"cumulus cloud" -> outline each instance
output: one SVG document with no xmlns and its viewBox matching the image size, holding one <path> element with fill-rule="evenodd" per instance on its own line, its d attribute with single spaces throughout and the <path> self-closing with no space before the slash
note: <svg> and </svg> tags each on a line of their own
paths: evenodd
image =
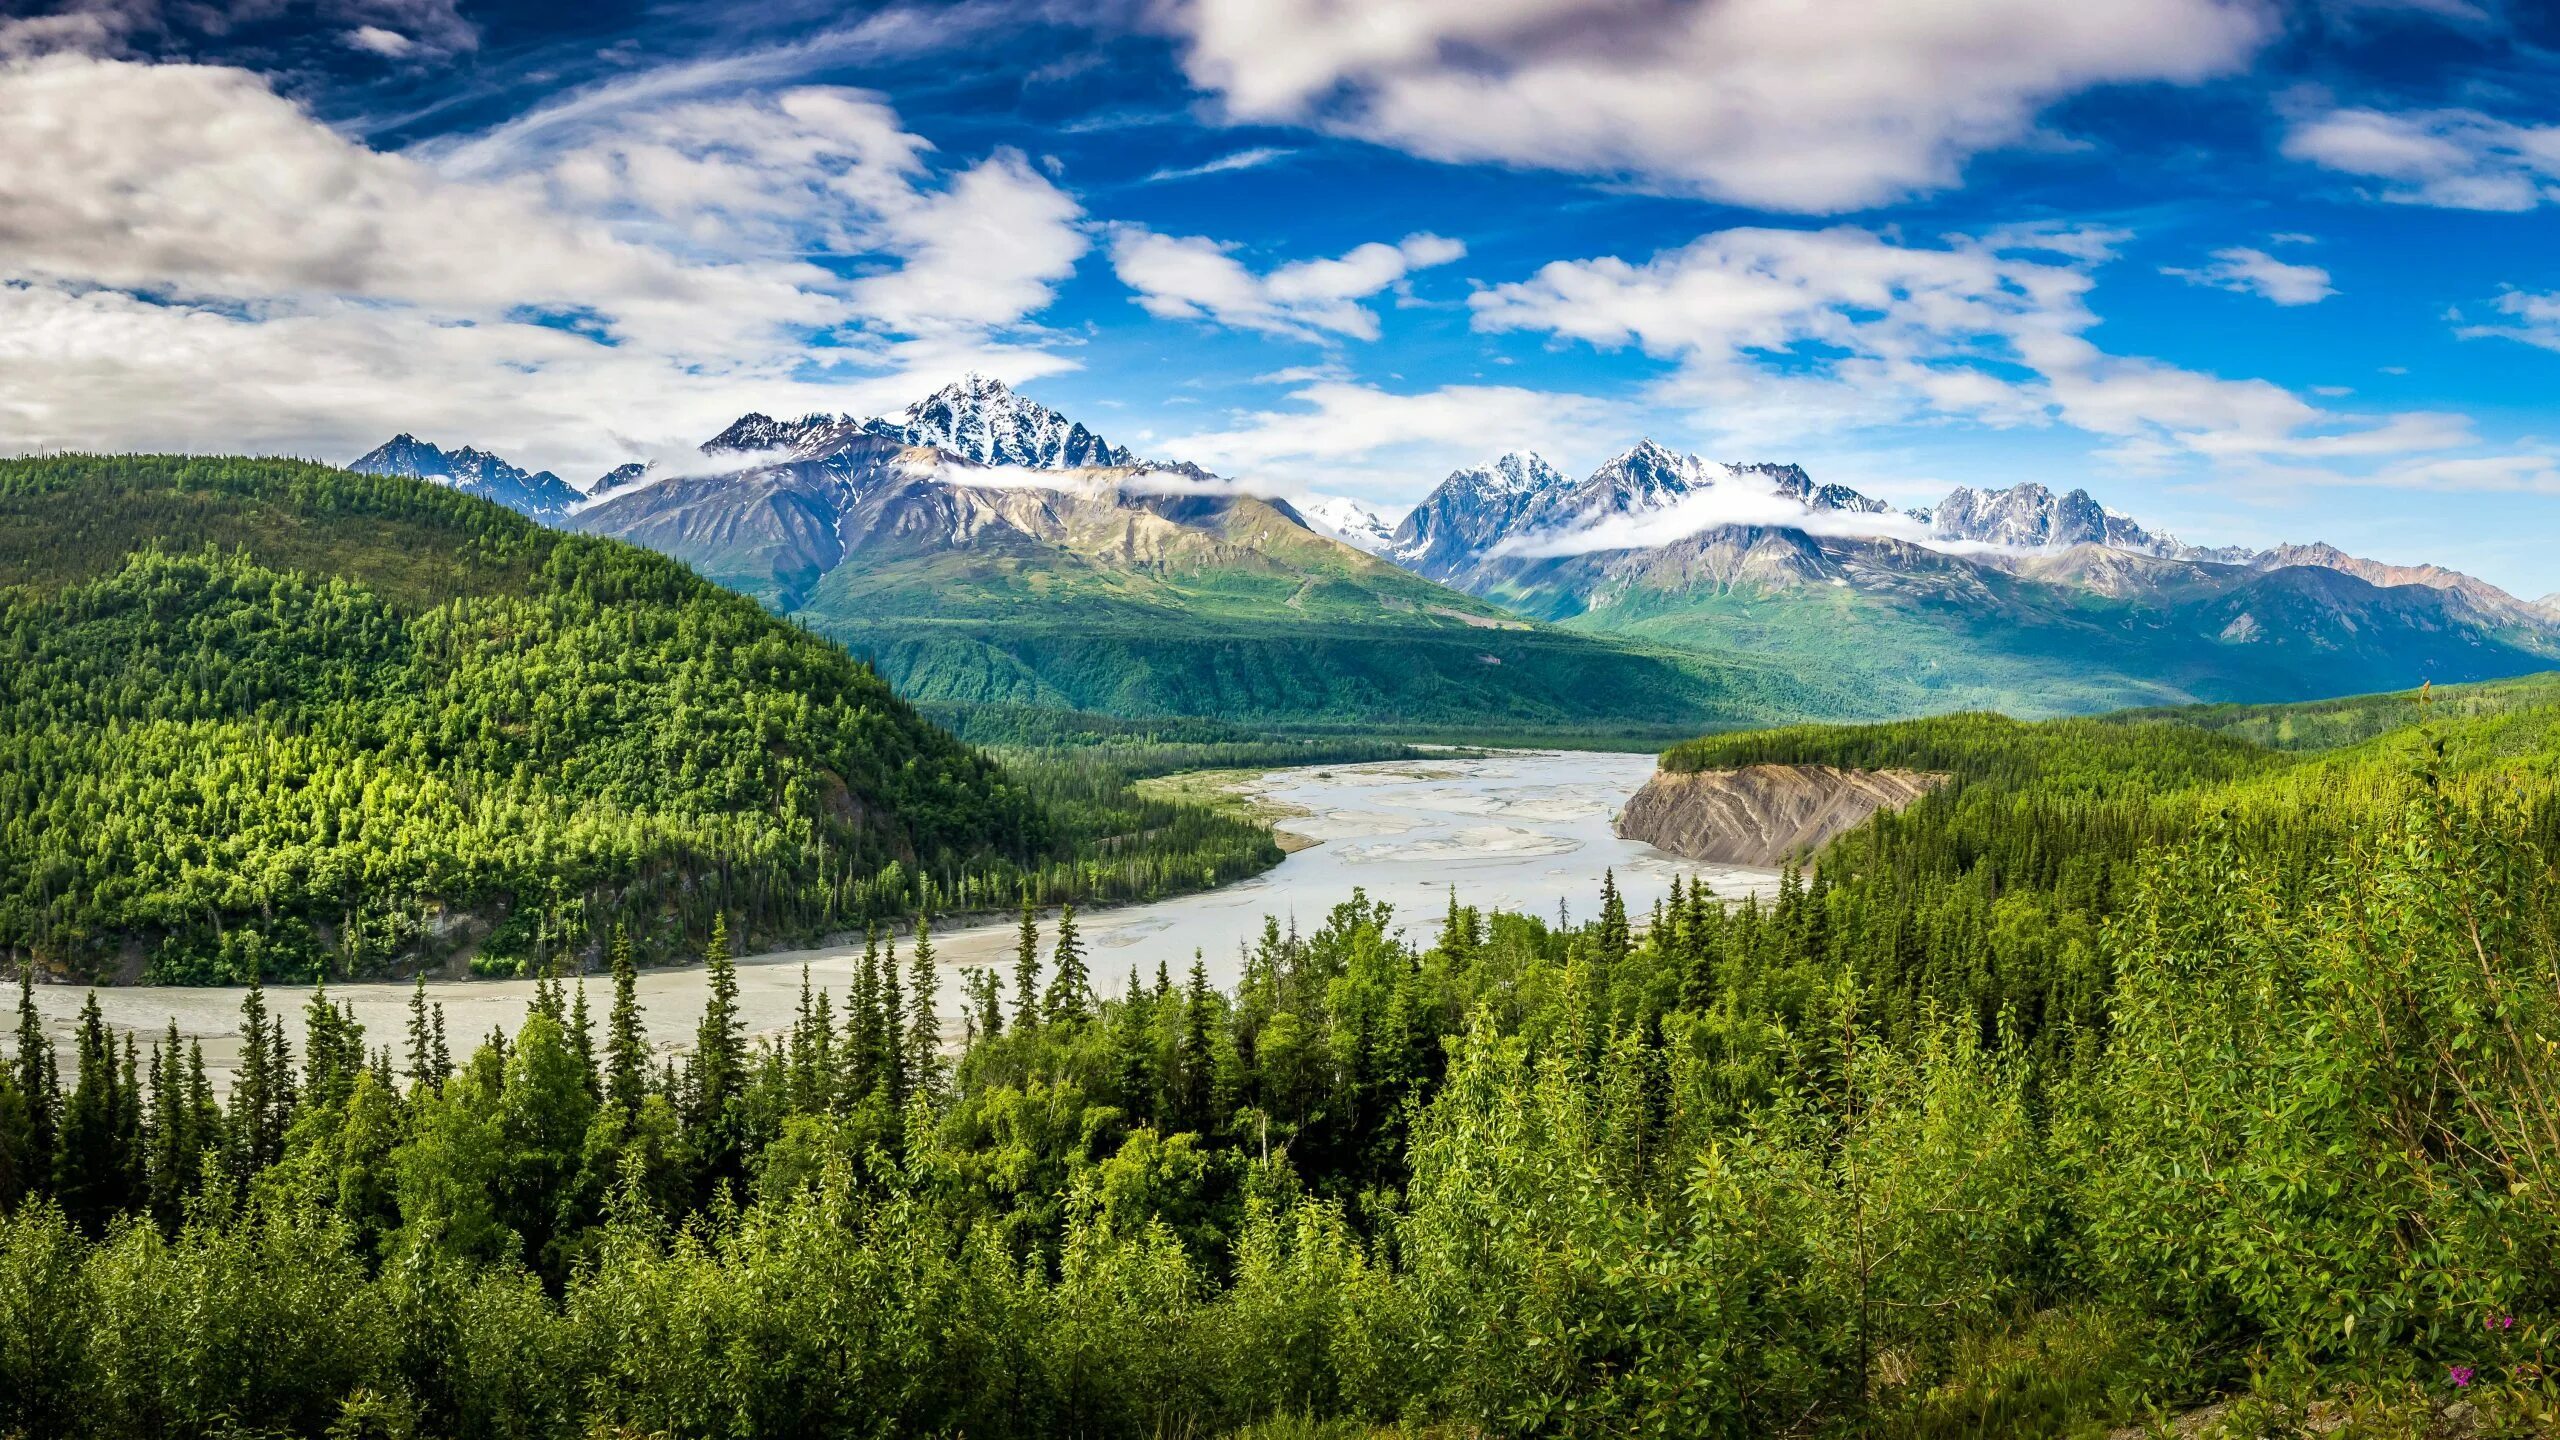
<svg viewBox="0 0 2560 1440">
<path fill-rule="evenodd" d="M 1615 451 L 1635 424 L 1626 406 L 1596 397 L 1504 386 L 1454 385 L 1406 394 L 1344 380 L 1318 380 L 1299 387 L 1287 397 L 1291 408 L 1248 411 L 1231 416 L 1224 428 L 1148 439 L 1147 450 L 1267 484 L 1285 493 L 1316 491 L 1415 499 L 1448 472 L 1498 453 L 1519 449 L 1588 460 Z"/>
<path fill-rule="evenodd" d="M 1813 24 L 1799 0 L 1341 0 L 1162 0 L 1154 13 L 1180 41 L 1185 72 L 1240 121 L 1307 123 L 1441 160 L 1495 162 L 1612 176 L 1772 209 L 1836 212 L 1954 183 L 1967 157 L 2029 136 L 2046 104 L 2092 87 L 2127 82 L 2192 83 L 2239 68 L 2274 30 L 2273 7 L 2258 0 L 1954 0 L 1833 0 Z"/>
<path fill-rule="evenodd" d="M 2110 355 L 2085 336 L 2098 320 L 2086 303 L 2096 264 L 2049 244 L 1953 237 L 1939 245 L 1909 245 L 1865 229 L 1846 226 L 1817 231 L 1750 228 L 1722 231 L 1639 263 L 1612 257 L 1550 264 L 1525 281 L 1482 289 L 1471 300 L 1480 329 L 1548 333 L 1607 347 L 1633 346 L 1678 364 L 1657 397 L 1699 408 L 1710 425 L 1727 405 L 1794 412 L 1806 429 L 1955 418 L 1993 426 L 2065 424 L 2114 440 L 2125 459 L 2266 456 L 2355 457 L 2467 444 L 2470 428 L 2460 417 L 2434 414 L 2360 415 L 2326 411 L 2263 379 L 2227 379 L 2145 358 Z"/>
<path fill-rule="evenodd" d="M 2493 302 L 2494 309 L 2506 318 L 2505 323 L 2461 325 L 2455 333 L 2462 338 L 2505 338 L 2549 350 L 2560 351 L 2560 293 L 2509 290 Z"/>
<path fill-rule="evenodd" d="M 1290 262 L 1258 275 L 1233 256 L 1234 247 L 1208 238 L 1167 236 L 1136 225 L 1121 225 L 1111 231 L 1110 256 L 1116 275 L 1136 293 L 1138 305 L 1159 318 L 1205 320 L 1225 326 L 1296 338 L 1318 339 L 1329 333 L 1372 341 L 1380 335 L 1377 316 L 1360 302 L 1403 283 L 1412 272 L 1453 262 L 1466 254 L 1462 243 L 1424 232 L 1411 235 L 1394 244 L 1368 242 L 1339 257 Z"/>
<path fill-rule="evenodd" d="M 2485 211 L 2522 212 L 2560 197 L 2560 126 L 2520 126 L 2471 109 L 2449 109 L 2395 113 L 2363 108 L 2330 108 L 2297 115 L 2282 142 L 2285 155 L 2341 173 L 2383 183 L 2377 197 L 2390 202 Z"/>
<path fill-rule="evenodd" d="M 2283 261 L 2259 249 L 2234 246 L 2212 252 L 2209 265 L 2193 268 L 2163 267 L 2163 273 L 2198 285 L 2258 296 L 2280 306 L 2312 305 L 2337 293 L 2327 270 L 2317 266 Z"/>
<path fill-rule="evenodd" d="M 201 448 L 364 447 L 398 428 L 506 445 L 518 460 L 572 474 L 715 429 L 742 409 L 879 409 L 966 367 L 1021 381 L 1071 365 L 1023 330 L 1087 246 L 1077 203 L 1009 151 L 952 170 L 873 95 L 821 86 L 768 97 L 586 110 L 569 123 L 472 153 L 379 153 L 326 127 L 244 70 L 57 55 L 0 68 L 0 310 L 12 318 L 0 351 L 0 448 L 165 444 Z"/>
</svg>

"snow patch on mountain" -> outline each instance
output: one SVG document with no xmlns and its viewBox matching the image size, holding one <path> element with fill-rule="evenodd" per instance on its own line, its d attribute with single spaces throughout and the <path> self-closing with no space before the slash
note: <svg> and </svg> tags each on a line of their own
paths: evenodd
<svg viewBox="0 0 2560 1440">
<path fill-rule="evenodd" d="M 2187 544 L 2170 534 L 2150 532 L 2132 517 L 2095 501 L 2086 490 L 2075 488 L 2060 494 L 2032 481 L 2002 489 L 1985 491 L 1958 485 L 1937 507 L 1912 512 L 1938 541 L 1990 546 L 2013 551 L 2059 550 L 2079 545 L 2093 545 L 2169 559 L 2249 564 L 2255 554 L 2243 547 L 2206 548 Z"/>
<path fill-rule="evenodd" d="M 1396 532 L 1378 513 L 1356 499 L 1339 496 L 1308 495 L 1296 498 L 1292 503 L 1301 518 L 1316 532 L 1373 555 L 1383 554 L 1393 546 Z"/>
</svg>

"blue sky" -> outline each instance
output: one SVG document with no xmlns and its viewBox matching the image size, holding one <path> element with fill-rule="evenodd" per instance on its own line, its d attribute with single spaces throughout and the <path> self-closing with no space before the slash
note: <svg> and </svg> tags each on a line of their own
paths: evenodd
<svg viewBox="0 0 2560 1440">
<path fill-rule="evenodd" d="M 1458 466 L 1526 447 L 1582 471 L 1643 436 L 1726 460 L 1782 459 L 1908 505 L 1960 484 L 2074 486 L 2198 543 L 2325 539 L 2381 560 L 2455 564 L 2529 596 L 2560 589 L 2559 19 L 2490 0 L 1941 0 L 1090 0 L 962 0 L 946 5 L 479 5 L 467 0 L 108 0 L 0 12 L 0 450 L 149 447 L 350 456 L 397 429 L 586 478 L 627 457 L 676 455 L 742 410 L 885 412 L 970 368 L 999 374 L 1145 455 L 1195 461 L 1286 494 L 1349 494 L 1393 510 Z"/>
</svg>

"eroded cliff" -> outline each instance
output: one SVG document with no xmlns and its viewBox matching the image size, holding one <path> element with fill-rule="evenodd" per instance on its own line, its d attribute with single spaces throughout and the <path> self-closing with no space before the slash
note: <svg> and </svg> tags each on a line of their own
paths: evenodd
<svg viewBox="0 0 2560 1440">
<path fill-rule="evenodd" d="M 1909 771 L 1859 771 L 1819 765 L 1762 764 L 1736 769 L 1684 773 L 1658 772 L 1630 800 L 1616 821 L 1616 833 L 1685 857 L 1713 863 L 1768 867 L 1805 855 L 1883 809 L 1902 809 L 1947 781 L 1947 776 Z"/>
</svg>

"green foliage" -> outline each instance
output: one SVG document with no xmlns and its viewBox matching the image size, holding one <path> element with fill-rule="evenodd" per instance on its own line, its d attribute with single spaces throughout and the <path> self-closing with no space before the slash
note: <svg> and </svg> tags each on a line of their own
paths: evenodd
<svg viewBox="0 0 2560 1440">
<path fill-rule="evenodd" d="M 884 944 L 841 996 L 814 987 L 786 1033 L 749 1043 L 713 1006 L 685 1071 L 644 1074 L 637 1106 L 612 1099 L 611 1064 L 548 982 L 519 1031 L 401 1088 L 325 1000 L 305 1011 L 299 1084 L 255 990 L 245 997 L 245 1054 L 264 1057 L 209 1118 L 233 1164 L 208 1166 L 174 1215 L 145 1200 L 84 1231 L 54 1179 L 0 1215 L 0 1431 L 66 1436 L 267 1431 L 510 1436 L 1404 1434 L 2088 1436 L 2237 1388 L 2236 1433 L 2299 1433 L 2346 1414 L 2367 1433 L 2422 1435 L 2460 1388 L 2479 1434 L 2547 1431 L 2560 1278 L 2560 915 L 2547 713 L 2522 700 L 2320 754 L 2287 753 L 2161 718 L 2029 726 L 1978 718 L 1715 739 L 1682 749 L 1680 764 L 1796 759 L 1939 768 L 1954 784 L 1843 839 L 1768 901 L 1726 905 L 1694 889 L 1633 915 L 1605 876 L 1586 926 L 1450 905 L 1438 940 L 1416 947 L 1391 911 L 1356 892 L 1304 934 L 1267 920 L 1230 995 L 1162 968 L 1096 996 L 1066 915 L 1048 932 L 1026 900 L 1016 1014 L 982 1025 L 943 1077 L 916 1044 L 943 1021 Z M 139 1151 L 191 1104 L 174 1034 L 154 1049 Z"/>
<path fill-rule="evenodd" d="M 684 954 L 722 911 L 767 944 L 915 912 L 986 907 L 1030 884 L 1045 898 L 1140 898 L 1232 878 L 1277 861 L 1268 837 L 1242 822 L 1129 792 L 1123 771 L 1091 759 L 1018 774 L 932 728 L 859 661 L 645 550 L 545 531 L 496 507 L 415 482 L 271 461 L 64 458 L 0 463 L 0 590 L 0 950 L 99 976 L 138 955 L 149 977 L 170 982 L 354 973 L 468 954 L 478 970 L 516 973 L 570 951 L 592 953 L 616 923 L 645 955 Z"/>
</svg>

